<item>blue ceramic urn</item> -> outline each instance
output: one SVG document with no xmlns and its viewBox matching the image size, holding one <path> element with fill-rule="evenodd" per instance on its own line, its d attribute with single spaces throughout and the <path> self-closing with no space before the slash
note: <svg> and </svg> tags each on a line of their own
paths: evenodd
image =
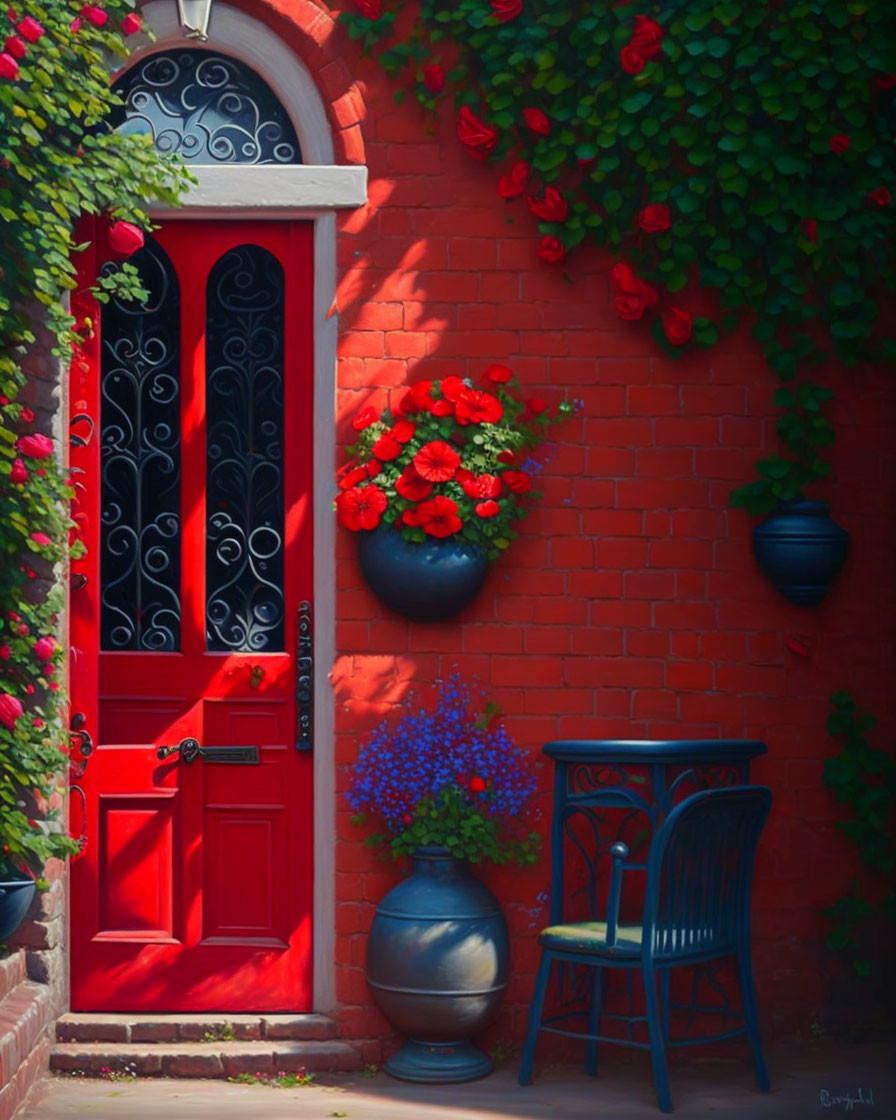
<svg viewBox="0 0 896 1120">
<path fill-rule="evenodd" d="M 793 602 L 805 606 L 816 605 L 822 600 L 846 558 L 849 534 L 832 520 L 827 503 L 802 499 L 784 502 L 753 530 L 752 537 L 754 554 L 761 568 L 777 590 Z"/>
<path fill-rule="evenodd" d="M 452 617 L 471 601 L 482 585 L 488 566 L 486 554 L 479 546 L 455 537 L 442 539 L 431 538 L 423 542 L 408 541 L 397 531 L 387 528 L 360 533 L 359 560 L 362 573 L 372 591 L 392 610 L 418 621 L 434 621 Z"/>
<path fill-rule="evenodd" d="M 378 907 L 368 938 L 367 978 L 375 1002 L 394 1028 L 408 1037 L 403 1047 L 385 1063 L 385 1070 L 397 1078 L 419 1082 L 464 1082 L 492 1072 L 492 1062 L 468 1040 L 486 1025 L 499 1006 L 508 981 L 509 939 L 505 918 L 494 895 L 471 874 L 465 861 L 455 859 L 442 847 L 422 847 L 414 854 L 412 874 L 387 893 Z"/>
<path fill-rule="evenodd" d="M 11 936 L 25 918 L 35 893 L 35 882 L 29 878 L 23 878 L 17 873 L 9 874 L 0 868 L 0 942 Z"/>
</svg>

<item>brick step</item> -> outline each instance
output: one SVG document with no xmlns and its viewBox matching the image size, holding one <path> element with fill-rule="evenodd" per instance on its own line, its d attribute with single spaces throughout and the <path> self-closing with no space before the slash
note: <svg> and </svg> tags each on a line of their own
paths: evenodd
<svg viewBox="0 0 896 1120">
<path fill-rule="evenodd" d="M 220 1013 L 208 1014 L 140 1014 L 79 1012 L 64 1014 L 56 1023 L 56 1037 L 59 1042 L 148 1043 L 257 1041 L 262 1040 L 325 1041 L 336 1038 L 339 1033 L 338 1025 L 331 1019 L 321 1014 L 265 1014 L 257 1015 Z"/>
<path fill-rule="evenodd" d="M 222 1078 L 245 1074 L 263 1074 L 357 1070 L 363 1066 L 361 1055 L 353 1046 L 337 1040 L 315 1041 L 270 1040 L 222 1042 L 149 1042 L 141 1043 L 65 1042 L 55 1044 L 50 1055 L 50 1069 L 57 1072 L 76 1072 L 86 1076 L 99 1076 L 110 1071 L 145 1077 L 194 1078 Z"/>
<path fill-rule="evenodd" d="M 0 1002 L 0 1117 L 9 1118 L 19 1109 L 36 1077 L 45 1070 L 49 1048 L 49 1029 L 52 1022 L 52 1011 L 49 990 L 45 985 L 18 979 L 24 974 L 17 953 L 7 960 L 13 962 L 9 967 L 0 971 L 6 990 Z M 24 954 L 20 954 L 23 965 Z"/>
</svg>

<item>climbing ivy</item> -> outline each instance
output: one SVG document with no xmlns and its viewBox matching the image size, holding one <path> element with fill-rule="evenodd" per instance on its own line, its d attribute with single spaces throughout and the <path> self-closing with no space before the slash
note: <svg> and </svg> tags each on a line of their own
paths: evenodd
<svg viewBox="0 0 896 1120">
<path fill-rule="evenodd" d="M 341 14 L 350 35 L 377 55 L 389 74 L 404 75 L 421 104 L 432 111 L 448 93 L 454 97 L 458 137 L 474 160 L 496 163 L 499 195 L 532 222 L 539 257 L 557 267 L 583 242 L 605 246 L 624 259 L 611 273 L 614 306 L 623 320 L 651 322 L 654 337 L 671 358 L 694 346 L 710 346 L 745 315 L 784 388 L 776 395 L 780 433 L 790 454 L 760 461 L 760 480 L 735 491 L 732 501 L 759 514 L 830 470 L 819 453 L 835 436 L 823 410 L 831 394 L 803 373 L 832 349 L 845 361 L 893 359 L 896 348 L 880 329 L 883 288 L 894 286 L 896 55 L 891 0 L 685 0 L 637 4 L 591 0 L 422 0 L 415 12 L 377 0 L 355 0 L 355 10 Z M 697 286 L 717 292 L 718 312 L 712 317 L 695 314 Z"/>
</svg>

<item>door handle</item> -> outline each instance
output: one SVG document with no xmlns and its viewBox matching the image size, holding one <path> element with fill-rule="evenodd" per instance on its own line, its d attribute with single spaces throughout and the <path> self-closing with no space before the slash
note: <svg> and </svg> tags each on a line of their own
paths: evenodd
<svg viewBox="0 0 896 1120">
<path fill-rule="evenodd" d="M 198 758 L 211 762 L 223 763 L 233 765 L 260 765 L 258 746 L 232 745 L 202 747 L 197 739 L 188 736 L 175 745 L 158 747 L 156 753 L 158 760 L 163 760 L 177 753 L 189 765 Z"/>
</svg>

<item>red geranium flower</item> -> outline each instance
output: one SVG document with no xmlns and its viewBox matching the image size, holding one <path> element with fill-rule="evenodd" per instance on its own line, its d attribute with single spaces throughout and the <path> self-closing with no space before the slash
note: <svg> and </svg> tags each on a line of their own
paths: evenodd
<svg viewBox="0 0 896 1120">
<path fill-rule="evenodd" d="M 401 404 L 404 412 L 430 411 L 434 402 L 431 392 L 432 382 L 428 380 L 423 380 L 411 386 L 403 398 Z"/>
<path fill-rule="evenodd" d="M 851 142 L 850 136 L 845 134 L 836 134 L 829 139 L 829 147 L 831 151 L 840 154 L 845 152 L 849 149 Z"/>
<path fill-rule="evenodd" d="M 663 204 L 655 203 L 644 207 L 638 214 L 638 226 L 647 233 L 663 232 L 669 229 L 671 224 L 669 207 Z"/>
<path fill-rule="evenodd" d="M 517 161 L 507 173 L 498 179 L 498 194 L 505 199 L 512 199 L 520 196 L 524 191 L 530 177 L 530 165 L 525 161 Z"/>
<path fill-rule="evenodd" d="M 337 518 L 339 525 L 353 531 L 374 529 L 379 525 L 382 513 L 386 509 L 387 501 L 385 493 L 375 484 L 370 483 L 363 487 L 358 487 L 341 492 L 336 499 Z"/>
<path fill-rule="evenodd" d="M 352 422 L 352 426 L 354 430 L 360 432 L 376 422 L 379 418 L 377 411 L 372 407 L 369 406 L 362 409 L 354 418 Z"/>
<path fill-rule="evenodd" d="M 338 480 L 338 485 L 341 490 L 347 490 L 352 488 L 362 482 L 367 480 L 369 476 L 366 465 L 360 465 L 350 471 Z"/>
<path fill-rule="evenodd" d="M 455 415 L 459 424 L 464 425 L 471 423 L 497 423 L 503 415 L 503 406 L 500 401 L 490 393 L 469 388 L 465 388 L 464 392 L 459 396 L 455 404 Z"/>
<path fill-rule="evenodd" d="M 413 438 L 416 430 L 416 424 L 412 421 L 405 419 L 401 419 L 395 423 L 389 435 L 396 441 L 401 444 L 405 444 Z"/>
<path fill-rule="evenodd" d="M 556 188 L 550 186 L 545 188 L 542 200 L 529 195 L 527 202 L 530 209 L 535 216 L 542 220 L 550 222 L 562 222 L 566 219 L 568 212 L 568 202 Z"/>
<path fill-rule="evenodd" d="M 470 477 L 462 481 L 464 491 L 470 498 L 491 499 L 500 496 L 503 486 L 500 478 L 492 474 L 484 473 L 477 476 L 470 475 Z"/>
<path fill-rule="evenodd" d="M 53 454 L 53 441 L 42 433 L 21 436 L 16 442 L 15 446 L 24 456 L 37 459 L 47 458 Z"/>
<path fill-rule="evenodd" d="M 548 235 L 543 237 L 537 252 L 538 257 L 549 263 L 559 263 L 566 257 L 566 248 L 563 242 L 556 237 Z"/>
<path fill-rule="evenodd" d="M 538 135 L 547 136 L 551 130 L 551 123 L 548 117 L 540 108 L 530 107 L 523 110 L 523 116 L 526 123 L 530 130 Z"/>
<path fill-rule="evenodd" d="M 494 15 L 499 21 L 503 23 L 515 18 L 522 12 L 522 0 L 491 0 L 491 7 Z"/>
<path fill-rule="evenodd" d="M 495 501 L 490 499 L 479 503 L 475 507 L 475 511 L 478 516 L 484 519 L 488 519 L 500 513 L 500 505 Z"/>
<path fill-rule="evenodd" d="M 426 89 L 433 94 L 438 94 L 443 90 L 445 82 L 445 68 L 439 63 L 429 62 L 423 69 L 423 82 Z"/>
<path fill-rule="evenodd" d="M 443 441 L 437 440 L 424 445 L 414 456 L 413 464 L 420 476 L 431 482 L 443 482 L 452 478 L 460 464 L 460 457 L 457 451 L 449 444 Z"/>
<path fill-rule="evenodd" d="M 498 142 L 498 130 L 476 115 L 466 104 L 459 111 L 457 122 L 457 133 L 460 140 L 467 149 L 468 153 L 475 159 L 483 161 L 488 157 Z"/>
<path fill-rule="evenodd" d="M 443 379 L 441 383 L 441 390 L 443 397 L 452 402 L 456 402 L 458 397 L 468 388 L 461 378 L 454 376 L 448 376 Z"/>
<path fill-rule="evenodd" d="M 528 410 L 532 415 L 539 415 L 547 410 L 548 406 L 547 402 L 541 398 L 533 397 L 526 399 L 525 403 Z"/>
<path fill-rule="evenodd" d="M 420 501 L 428 497 L 432 491 L 433 484 L 422 477 L 410 463 L 396 481 L 395 488 L 399 495 L 409 501 Z"/>
<path fill-rule="evenodd" d="M 656 58 L 661 52 L 661 46 L 664 36 L 664 29 L 656 22 L 648 17 L 641 15 L 634 16 L 635 26 L 630 43 L 644 59 L 650 60 Z"/>
<path fill-rule="evenodd" d="M 485 779 L 480 776 L 475 776 L 469 780 L 469 789 L 475 793 L 484 792 L 487 787 L 487 783 Z"/>
<path fill-rule="evenodd" d="M 523 471 L 504 471 L 502 477 L 503 481 L 512 492 L 521 495 L 525 494 L 532 490 L 532 481 L 530 475 Z"/>
<path fill-rule="evenodd" d="M 643 55 L 631 45 L 626 45 L 620 51 L 620 64 L 623 70 L 628 74 L 635 75 L 641 72 L 646 65 L 646 61 Z"/>
<path fill-rule="evenodd" d="M 453 414 L 453 405 L 451 401 L 444 399 L 439 399 L 434 401 L 430 410 L 432 414 L 437 417 L 444 417 Z"/>
<path fill-rule="evenodd" d="M 676 307 L 671 307 L 661 315 L 663 329 L 666 337 L 673 346 L 680 346 L 686 344 L 692 336 L 693 322 L 691 314 L 687 311 Z"/>
<path fill-rule="evenodd" d="M 484 377 L 491 382 L 499 384 L 508 382 L 513 376 L 512 370 L 508 367 L 501 364 L 496 363 L 489 366 L 484 372 Z"/>
<path fill-rule="evenodd" d="M 400 443 L 387 433 L 382 436 L 373 444 L 372 453 L 380 460 L 384 462 L 388 462 L 393 460 L 401 454 L 402 448 Z"/>
<path fill-rule="evenodd" d="M 418 523 L 427 534 L 439 538 L 444 538 L 462 530 L 463 523 L 458 515 L 456 502 L 443 495 L 439 495 L 421 503 L 417 508 Z"/>
</svg>

